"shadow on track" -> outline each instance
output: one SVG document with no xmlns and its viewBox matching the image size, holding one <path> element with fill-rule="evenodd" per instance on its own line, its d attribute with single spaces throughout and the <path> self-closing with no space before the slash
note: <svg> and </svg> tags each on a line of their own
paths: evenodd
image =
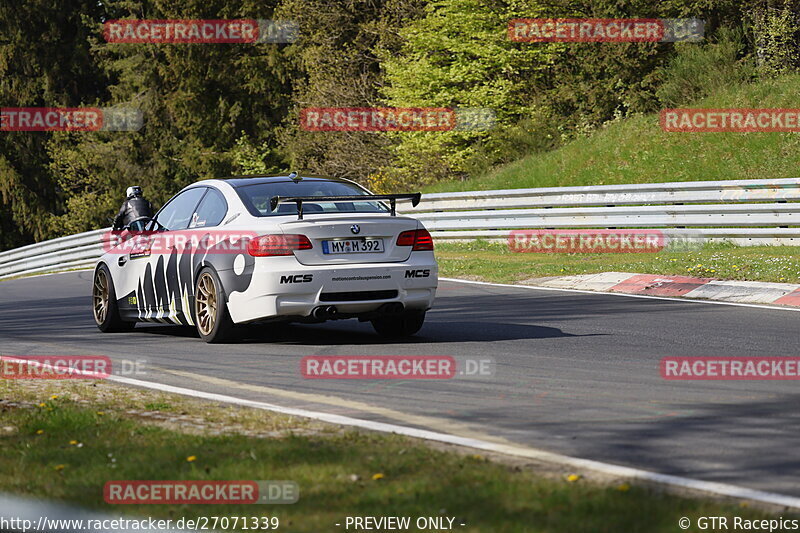
<svg viewBox="0 0 800 533">
<path fill-rule="evenodd" d="M 800 394 L 783 394 L 770 401 L 753 401 L 744 382 L 736 382 L 743 386 L 739 401 L 698 403 L 687 406 L 686 402 L 676 402 L 672 407 L 676 416 L 664 416 L 648 421 L 634 422 L 615 427 L 603 438 L 594 438 L 585 451 L 593 457 L 614 461 L 624 455 L 626 464 L 653 465 L 659 472 L 737 484 L 744 483 L 761 489 L 796 495 L 800 495 L 800 486 L 795 477 L 800 468 L 800 413 L 797 409 Z M 697 461 L 696 447 L 715 450 L 715 460 Z M 678 385 L 691 389 L 697 384 Z"/>
<path fill-rule="evenodd" d="M 576 336 L 553 327 L 512 323 L 520 320 L 519 314 L 506 306 L 506 316 L 498 316 L 497 311 L 483 315 L 476 313 L 469 313 L 470 320 L 451 320 L 462 317 L 462 313 L 453 313 L 448 309 L 435 309 L 430 313 L 419 335 L 408 339 L 388 341 L 374 333 L 369 323 L 358 323 L 355 319 L 315 324 L 265 324 L 240 326 L 241 343 L 277 343 L 302 345 L 353 344 L 470 342 L 486 342 L 507 340 L 555 338 Z M 139 323 L 133 333 L 103 335 L 97 330 L 92 319 L 89 296 L 62 298 L 51 298 L 25 302 L 23 310 L 12 302 L 0 302 L 0 332 L 7 337 L 34 340 L 38 337 L 52 337 L 62 332 L 85 332 L 90 338 L 96 335 L 107 341 L 117 335 L 154 335 L 178 338 L 196 338 L 197 334 L 193 327 L 184 327 L 144 323 Z M 32 318 L 37 323 L 37 327 L 31 328 Z"/>
<path fill-rule="evenodd" d="M 291 324 L 271 323 L 238 327 L 238 338 L 234 344 L 251 344 L 260 343 L 311 346 L 354 344 L 362 345 L 381 344 L 430 344 L 452 342 L 485 342 L 526 339 L 534 340 L 539 339 L 603 335 L 604 334 L 573 335 L 556 328 L 542 326 L 506 324 L 490 321 L 478 322 L 438 321 L 430 318 L 418 335 L 404 339 L 387 339 L 376 335 L 368 323 L 358 323 L 354 320 L 341 321 L 334 323 L 330 322 L 322 324 Z M 168 327 L 157 325 L 139 324 L 134 331 L 138 334 L 148 334 L 179 337 L 183 338 L 198 337 L 193 327 Z"/>
</svg>

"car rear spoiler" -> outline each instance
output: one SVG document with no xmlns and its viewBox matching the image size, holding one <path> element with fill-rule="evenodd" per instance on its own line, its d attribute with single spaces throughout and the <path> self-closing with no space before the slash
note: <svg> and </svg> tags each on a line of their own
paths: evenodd
<svg viewBox="0 0 800 533">
<path fill-rule="evenodd" d="M 417 193 L 401 194 L 367 195 L 327 196 L 282 197 L 278 196 L 270 198 L 270 211 L 274 211 L 280 203 L 288 203 L 293 202 L 297 204 L 298 220 L 303 220 L 303 203 L 306 202 L 364 202 L 386 200 L 390 201 L 391 212 L 391 216 L 396 216 L 396 200 L 411 200 L 412 207 L 416 207 L 419 203 L 421 198 L 421 193 Z"/>
</svg>

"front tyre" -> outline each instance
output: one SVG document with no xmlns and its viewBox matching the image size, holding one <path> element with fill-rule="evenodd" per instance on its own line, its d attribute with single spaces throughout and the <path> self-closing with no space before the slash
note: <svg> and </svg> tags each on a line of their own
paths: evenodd
<svg viewBox="0 0 800 533">
<path fill-rule="evenodd" d="M 129 331 L 134 328 L 136 322 L 126 322 L 121 319 L 118 306 L 113 283 L 109 269 L 105 264 L 101 264 L 95 271 L 94 275 L 92 295 L 93 313 L 96 325 L 103 332 L 116 332 Z"/>
<path fill-rule="evenodd" d="M 234 326 L 227 308 L 226 297 L 220 280 L 217 274 L 213 269 L 206 267 L 199 274 L 195 285 L 194 302 L 194 319 L 198 333 L 203 340 L 208 343 L 221 343 L 232 339 Z"/>
<path fill-rule="evenodd" d="M 395 316 L 388 316 L 374 319 L 371 321 L 374 329 L 379 335 L 389 338 L 398 338 L 412 336 L 420 330 L 424 322 L 425 316 L 425 311 L 407 311 L 403 313 Z"/>
</svg>

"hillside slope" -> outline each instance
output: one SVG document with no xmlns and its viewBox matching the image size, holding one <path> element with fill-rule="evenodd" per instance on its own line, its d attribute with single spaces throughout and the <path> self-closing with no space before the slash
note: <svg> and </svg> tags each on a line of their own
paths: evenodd
<svg viewBox="0 0 800 533">
<path fill-rule="evenodd" d="M 534 154 L 474 179 L 439 183 L 427 188 L 425 192 L 436 192 L 539 187 L 661 182 L 794 177 L 800 175 L 800 133 L 666 133 L 660 129 L 658 113 L 644 116 L 635 116 L 611 123 L 587 137 L 577 139 L 551 152 Z M 746 85 L 734 86 L 687 107 L 716 108 L 800 108 L 800 75 L 788 75 L 779 78 Z"/>
</svg>

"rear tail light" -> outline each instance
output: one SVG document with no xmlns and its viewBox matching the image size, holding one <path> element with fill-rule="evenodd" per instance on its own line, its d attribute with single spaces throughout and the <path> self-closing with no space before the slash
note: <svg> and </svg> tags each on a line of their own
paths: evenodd
<svg viewBox="0 0 800 533">
<path fill-rule="evenodd" d="M 395 244 L 398 246 L 412 246 L 412 251 L 432 251 L 434 248 L 432 237 L 428 231 L 424 229 L 419 229 L 415 230 L 411 230 L 400 233 Z"/>
<path fill-rule="evenodd" d="M 258 257 L 273 256 L 285 256 L 292 255 L 295 250 L 307 250 L 312 248 L 312 244 L 306 236 L 301 234 L 269 234 L 257 237 L 251 240 L 248 244 L 248 253 L 252 256 Z"/>
</svg>

